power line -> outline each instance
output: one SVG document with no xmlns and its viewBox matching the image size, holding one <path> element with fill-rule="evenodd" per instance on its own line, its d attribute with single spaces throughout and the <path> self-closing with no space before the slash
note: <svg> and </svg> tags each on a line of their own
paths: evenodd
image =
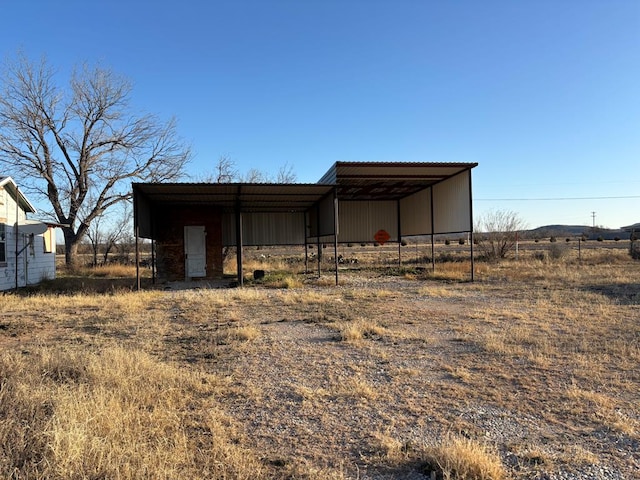
<svg viewBox="0 0 640 480">
<path fill-rule="evenodd" d="M 596 200 L 619 199 L 636 199 L 640 198 L 640 195 L 636 195 L 634 196 L 612 196 L 590 197 L 552 197 L 530 198 L 474 198 L 474 200 L 479 201 L 552 201 L 575 200 Z"/>
</svg>

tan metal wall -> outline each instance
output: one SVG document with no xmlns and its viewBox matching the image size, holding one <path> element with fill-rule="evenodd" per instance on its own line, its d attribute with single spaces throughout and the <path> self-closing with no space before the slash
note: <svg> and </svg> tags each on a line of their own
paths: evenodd
<svg viewBox="0 0 640 480">
<path fill-rule="evenodd" d="M 471 211 L 471 192 L 469 191 L 470 181 L 469 182 L 470 171 L 467 170 L 445 181 L 434 186 L 434 226 L 435 234 L 460 232 L 472 231 L 470 215 Z"/>
<path fill-rule="evenodd" d="M 433 187 L 434 232 L 431 231 L 431 190 L 427 188 L 400 201 L 401 228 L 403 236 L 466 232 L 471 230 L 469 176 L 471 171 L 465 171 Z M 375 233 L 382 229 L 387 231 L 391 237 L 390 241 L 398 241 L 398 205 L 396 201 L 341 201 L 338 206 L 339 228 L 339 243 L 373 242 Z M 243 213 L 243 245 L 289 245 L 305 243 L 304 213 Z M 333 196 L 329 195 L 320 202 L 318 215 L 315 209 L 309 211 L 307 221 L 307 232 L 310 242 L 315 242 L 318 234 L 318 219 L 321 241 L 331 241 L 334 229 Z M 223 219 L 223 244 L 229 246 L 235 246 L 235 214 L 224 214 Z"/>
<path fill-rule="evenodd" d="M 304 213 L 243 213 L 243 245 L 299 245 L 304 244 Z M 228 246 L 236 246 L 236 229 L 235 214 L 224 214 L 222 223 L 223 233 L 223 245 Z"/>
<path fill-rule="evenodd" d="M 421 191 L 402 199 L 400 203 L 401 217 L 401 236 L 424 235 L 431 234 L 431 189 L 427 188 Z"/>
<path fill-rule="evenodd" d="M 391 237 L 391 241 L 397 241 L 398 236 L 397 225 L 397 201 L 341 201 L 339 205 L 339 242 L 374 242 L 374 236 L 377 231 L 382 229 L 387 231 Z"/>
</svg>

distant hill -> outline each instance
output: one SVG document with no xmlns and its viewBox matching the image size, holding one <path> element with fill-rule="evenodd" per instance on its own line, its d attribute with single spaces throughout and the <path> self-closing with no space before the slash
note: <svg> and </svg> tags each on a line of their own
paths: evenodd
<svg viewBox="0 0 640 480">
<path fill-rule="evenodd" d="M 557 237 L 574 237 L 584 235 L 589 239 L 597 239 L 599 236 L 606 240 L 623 239 L 628 239 L 630 234 L 622 229 L 610 229 L 580 225 L 549 225 L 540 227 L 523 232 L 527 237 L 534 238 L 542 238 L 554 236 Z"/>
</svg>

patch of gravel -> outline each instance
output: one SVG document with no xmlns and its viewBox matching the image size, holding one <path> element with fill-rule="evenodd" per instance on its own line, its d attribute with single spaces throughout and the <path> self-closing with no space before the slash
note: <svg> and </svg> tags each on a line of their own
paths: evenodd
<svg viewBox="0 0 640 480">
<path fill-rule="evenodd" d="M 468 403 L 462 395 L 469 392 L 466 383 L 447 373 L 453 359 L 466 354 L 472 363 L 478 346 L 457 334 L 446 318 L 469 314 L 470 302 L 451 297 L 431 298 L 425 295 L 415 295 L 417 283 L 401 278 L 365 278 L 341 276 L 342 285 L 335 287 L 311 286 L 311 290 L 347 291 L 362 289 L 389 290 L 396 293 L 383 297 L 384 308 L 372 312 L 358 311 L 359 296 L 346 297 L 330 310 L 317 305 L 280 304 L 287 291 L 265 292 L 269 305 L 263 304 L 255 313 L 255 322 L 262 334 L 244 349 L 232 350 L 229 358 L 216 357 L 216 370 L 227 372 L 236 393 L 229 395 L 225 402 L 226 411 L 243 425 L 253 447 L 276 462 L 296 461 L 322 468 L 344 469 L 345 478 L 422 480 L 427 477 L 408 462 L 394 470 L 385 467 L 384 450 L 379 435 L 418 446 L 433 445 L 447 432 L 455 432 L 499 447 L 503 462 L 514 478 L 542 480 L 625 480 L 640 479 L 638 443 L 615 432 L 595 432 L 587 439 L 567 428 L 549 425 L 533 410 L 523 413 L 493 404 L 487 395 Z M 384 324 L 387 317 L 393 318 L 391 334 L 371 337 L 356 345 L 340 341 L 340 334 L 332 328 L 332 322 L 361 318 Z M 617 453 L 621 461 L 600 455 L 597 464 L 571 462 L 564 448 L 582 445 L 587 451 Z M 525 445 L 534 445 L 537 450 L 553 461 L 548 464 L 527 457 Z M 372 393 L 347 392 L 355 379 L 372 388 Z M 484 292 L 473 292 L 472 305 L 486 300 Z M 452 401 L 448 406 L 440 401 L 440 388 Z M 336 452 L 345 464 L 335 466 Z"/>
<path fill-rule="evenodd" d="M 635 480 L 629 477 L 625 477 L 619 470 L 602 465 L 590 465 L 571 471 L 563 471 L 551 473 L 542 473 L 533 477 L 533 480 Z"/>
<path fill-rule="evenodd" d="M 484 437 L 488 442 L 498 444 L 505 444 L 522 441 L 539 435 L 542 429 L 537 423 L 537 419 L 531 417 L 526 415 L 516 414 L 505 409 L 494 406 L 484 405 L 474 405 L 466 408 L 459 414 L 461 418 L 471 423 L 483 433 Z"/>
</svg>

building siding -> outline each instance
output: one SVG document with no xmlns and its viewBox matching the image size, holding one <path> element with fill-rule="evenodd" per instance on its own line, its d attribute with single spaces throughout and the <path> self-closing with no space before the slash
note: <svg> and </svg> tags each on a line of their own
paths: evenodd
<svg viewBox="0 0 640 480">
<path fill-rule="evenodd" d="M 390 236 L 390 241 L 397 241 L 398 235 L 397 224 L 398 226 L 397 201 L 344 201 L 339 203 L 339 234 L 338 238 L 341 243 L 350 242 L 374 242 L 374 235 L 380 230 L 385 230 Z"/>
<path fill-rule="evenodd" d="M 44 248 L 44 235 L 27 235 L 18 233 L 17 251 L 22 250 L 17 260 L 17 286 L 22 287 L 39 283 L 44 280 L 55 278 L 55 245 L 53 245 L 53 252 L 45 253 Z M 0 264 L 0 291 L 16 288 L 16 237 L 15 233 L 16 211 L 16 200 L 4 189 L 0 187 L 0 221 L 4 226 L 5 240 L 4 244 L 6 260 Z M 23 209 L 18 209 L 18 222 L 26 220 L 26 214 Z M 32 244 L 23 250 L 24 246 L 31 240 Z"/>
<path fill-rule="evenodd" d="M 434 186 L 434 224 L 435 234 L 472 231 L 471 210 L 471 193 L 469 189 L 469 181 L 471 172 L 468 170 L 452 177 L 441 183 Z"/>
</svg>

